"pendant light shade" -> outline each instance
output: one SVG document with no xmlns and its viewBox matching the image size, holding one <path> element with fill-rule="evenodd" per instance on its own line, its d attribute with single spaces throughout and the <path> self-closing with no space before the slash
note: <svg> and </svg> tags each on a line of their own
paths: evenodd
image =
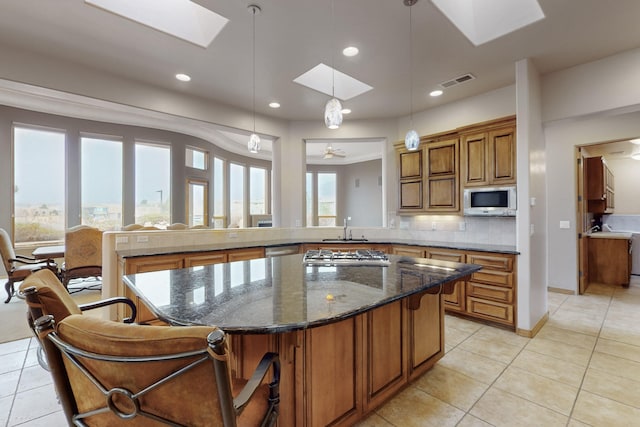
<svg viewBox="0 0 640 427">
<path fill-rule="evenodd" d="M 405 140 L 405 146 L 407 150 L 414 151 L 418 149 L 420 142 L 419 136 L 413 128 L 413 80 L 412 75 L 413 71 L 412 60 L 412 17 L 411 8 L 418 0 L 403 0 L 403 4 L 409 8 L 409 56 L 410 92 L 410 117 L 411 115 L 410 125 L 411 129 L 406 133 Z"/>
<path fill-rule="evenodd" d="M 259 152 L 261 147 L 260 142 L 261 142 L 259 137 L 257 134 L 253 133 L 253 135 L 252 133 L 248 142 L 248 148 L 249 152 L 253 153 L 257 153 Z"/>
<path fill-rule="evenodd" d="M 414 151 L 418 149 L 420 142 L 419 136 L 417 132 L 412 129 L 407 132 L 407 133 L 405 137 L 405 145 L 406 149 L 410 151 Z"/>
<path fill-rule="evenodd" d="M 342 124 L 343 118 L 342 110 L 342 106 L 340 102 L 337 98 L 333 98 L 326 102 L 324 118 L 326 126 L 330 129 L 337 129 Z"/>
</svg>

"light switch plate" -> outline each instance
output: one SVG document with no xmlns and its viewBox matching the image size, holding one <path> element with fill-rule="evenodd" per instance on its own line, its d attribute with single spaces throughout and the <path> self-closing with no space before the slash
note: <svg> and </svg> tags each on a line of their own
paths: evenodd
<svg viewBox="0 0 640 427">
<path fill-rule="evenodd" d="M 570 221 L 560 221 L 559 225 L 560 229 L 570 229 Z"/>
</svg>

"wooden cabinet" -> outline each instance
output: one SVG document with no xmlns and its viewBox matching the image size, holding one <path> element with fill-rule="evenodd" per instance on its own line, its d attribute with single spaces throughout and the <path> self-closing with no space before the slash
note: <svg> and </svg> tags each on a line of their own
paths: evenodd
<svg viewBox="0 0 640 427">
<path fill-rule="evenodd" d="M 459 143 L 457 137 L 429 143 L 425 146 L 427 171 L 425 182 L 426 187 L 427 201 L 425 209 L 428 212 L 454 212 L 459 211 L 459 201 L 460 197 L 459 192 Z"/>
<path fill-rule="evenodd" d="M 236 249 L 227 251 L 228 262 L 249 260 L 261 258 L 264 258 L 265 254 L 263 247 L 258 247 L 254 248 L 250 248 Z"/>
<path fill-rule="evenodd" d="M 631 239 L 616 238 L 588 237 L 588 281 L 612 285 L 617 285 L 628 286 L 630 281 L 631 267 L 631 251 L 630 253 Z"/>
<path fill-rule="evenodd" d="M 418 257 L 421 258 L 425 257 L 425 247 L 414 246 L 394 245 L 391 250 L 391 253 L 395 255 L 414 257 Z"/>
<path fill-rule="evenodd" d="M 492 129 L 495 124 L 461 135 L 462 163 L 462 181 L 464 187 L 485 186 L 494 186 L 516 183 L 516 153 L 515 120 L 508 120 L 515 123 L 501 126 Z"/>
<path fill-rule="evenodd" d="M 423 201 L 424 197 L 423 168 L 423 152 L 421 149 L 417 151 L 408 151 L 405 149 L 400 152 L 398 156 L 399 162 L 398 166 L 400 175 L 399 192 L 399 210 L 407 212 L 420 211 L 424 209 Z"/>
<path fill-rule="evenodd" d="M 455 285 L 454 292 L 451 294 L 444 294 L 444 305 L 446 310 L 450 311 L 465 312 L 466 300 L 465 296 L 466 292 L 466 285 L 464 281 L 458 281 Z M 464 263 L 466 258 L 464 251 L 441 249 L 427 249 L 425 257 L 440 260 Z"/>
<path fill-rule="evenodd" d="M 603 157 L 592 157 L 585 159 L 586 188 L 587 208 L 588 212 L 596 213 L 600 214 L 605 213 L 613 213 L 615 208 L 614 176 Z"/>
<path fill-rule="evenodd" d="M 473 274 L 466 284 L 466 313 L 471 316 L 503 324 L 515 328 L 516 310 L 517 303 L 516 296 L 516 270 L 515 255 L 491 253 L 468 252 L 466 258 L 467 263 L 482 265 L 483 269 Z"/>
<path fill-rule="evenodd" d="M 448 132 L 422 137 L 420 148 L 416 151 L 407 151 L 402 142 L 396 144 L 399 185 L 398 200 L 398 214 L 440 213 L 459 213 L 461 202 L 460 187 L 468 187 L 514 185 L 517 179 L 516 128 L 516 118 L 512 116 L 492 121 L 471 125 Z"/>
</svg>

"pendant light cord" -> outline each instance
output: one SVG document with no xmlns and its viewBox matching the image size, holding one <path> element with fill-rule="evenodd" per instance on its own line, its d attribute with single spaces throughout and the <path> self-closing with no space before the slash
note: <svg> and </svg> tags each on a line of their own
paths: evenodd
<svg viewBox="0 0 640 427">
<path fill-rule="evenodd" d="M 335 98 L 335 79 L 334 56 L 334 50 L 335 46 L 333 45 L 335 41 L 334 14 L 334 0 L 331 0 L 331 32 L 332 36 L 331 49 L 331 57 L 332 79 L 332 98 Z"/>
<path fill-rule="evenodd" d="M 256 84 L 255 73 L 255 32 L 256 34 L 255 27 L 255 17 L 257 10 L 254 8 L 252 11 L 253 28 L 252 41 L 252 49 L 253 47 L 252 57 L 253 65 L 252 63 L 253 73 L 253 97 L 252 101 L 253 117 L 253 133 L 255 134 L 255 95 L 255 88 Z"/>
<path fill-rule="evenodd" d="M 413 129 L 413 61 L 412 38 L 413 40 L 412 33 L 412 11 L 413 3 L 409 7 L 410 22 L 409 23 L 409 44 L 410 58 L 409 62 L 410 80 L 410 128 Z"/>
</svg>

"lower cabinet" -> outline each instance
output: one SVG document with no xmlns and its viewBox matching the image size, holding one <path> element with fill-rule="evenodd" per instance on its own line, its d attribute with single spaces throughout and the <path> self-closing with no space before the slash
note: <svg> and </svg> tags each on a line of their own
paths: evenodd
<svg viewBox="0 0 640 427">
<path fill-rule="evenodd" d="M 392 253 L 398 255 L 429 258 L 447 261 L 469 263 L 482 265 L 483 269 L 475 273 L 466 281 L 460 281 L 456 283 L 453 293 L 443 295 L 445 311 L 493 322 L 516 329 L 516 306 L 517 274 L 516 257 L 512 254 L 506 254 L 404 245 L 392 246 Z"/>
<path fill-rule="evenodd" d="M 232 335 L 230 343 L 232 357 L 233 375 L 247 379 L 264 351 L 277 351 L 281 361 L 280 408 L 279 425 L 311 427 L 322 426 L 351 426 L 379 407 L 408 383 L 428 370 L 444 355 L 443 320 L 444 313 L 440 295 L 426 293 L 391 303 L 355 317 L 307 330 L 278 334 L 252 335 Z"/>
</svg>

